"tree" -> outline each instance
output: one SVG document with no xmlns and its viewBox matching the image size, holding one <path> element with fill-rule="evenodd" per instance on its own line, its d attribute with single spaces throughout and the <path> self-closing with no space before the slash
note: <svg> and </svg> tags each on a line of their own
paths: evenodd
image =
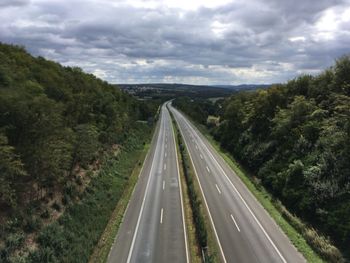
<svg viewBox="0 0 350 263">
<path fill-rule="evenodd" d="M 15 152 L 14 147 L 8 145 L 8 141 L 5 135 L 0 133 L 0 201 L 12 207 L 16 206 L 17 200 L 17 195 L 20 188 L 18 183 L 21 181 L 22 177 L 26 175 L 23 165 L 19 157 Z"/>
<path fill-rule="evenodd" d="M 100 145 L 98 139 L 99 134 L 97 129 L 94 125 L 86 124 L 80 124 L 75 129 L 76 135 L 76 139 L 74 149 L 74 162 L 79 162 L 83 166 L 87 165 L 95 158 Z"/>
</svg>

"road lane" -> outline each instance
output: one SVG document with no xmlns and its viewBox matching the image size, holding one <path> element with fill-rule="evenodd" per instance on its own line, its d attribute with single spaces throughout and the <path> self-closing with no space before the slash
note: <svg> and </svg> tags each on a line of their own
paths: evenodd
<svg viewBox="0 0 350 263">
<path fill-rule="evenodd" d="M 181 186 L 179 182 L 179 175 L 174 136 L 172 126 L 171 119 L 167 109 L 164 104 L 161 109 L 160 120 L 156 133 L 152 141 L 151 148 L 146 159 L 128 206 L 121 225 L 114 243 L 111 249 L 107 262 L 128 262 L 189 262 L 182 204 Z"/>
<path fill-rule="evenodd" d="M 198 181 L 202 190 L 207 207 L 212 218 L 213 227 L 216 232 L 219 245 L 222 249 L 222 261 L 228 262 L 305 262 L 304 258 L 297 251 L 277 225 L 260 204 L 206 139 L 186 118 L 183 114 L 169 105 L 169 107 L 173 113 L 178 124 L 188 150 L 195 169 Z"/>
</svg>

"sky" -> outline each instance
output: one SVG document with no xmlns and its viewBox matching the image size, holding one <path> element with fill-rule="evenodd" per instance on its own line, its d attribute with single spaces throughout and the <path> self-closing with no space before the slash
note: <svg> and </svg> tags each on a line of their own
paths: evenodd
<svg viewBox="0 0 350 263">
<path fill-rule="evenodd" d="M 179 83 L 215 85 L 252 83 L 256 84 L 285 82 L 301 74 L 316 74 L 333 64 L 338 57 L 350 53 L 350 0 L 194 0 L 0 0 L 0 41 L 24 46 L 31 54 L 53 60 L 67 66 L 77 66 L 111 83 Z"/>
</svg>

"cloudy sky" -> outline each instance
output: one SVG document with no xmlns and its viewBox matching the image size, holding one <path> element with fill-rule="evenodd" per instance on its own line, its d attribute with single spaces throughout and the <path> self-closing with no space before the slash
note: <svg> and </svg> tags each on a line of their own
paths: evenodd
<svg viewBox="0 0 350 263">
<path fill-rule="evenodd" d="M 112 83 L 149 83 L 160 82 L 202 84 L 270 83 L 283 82 L 302 73 L 314 74 L 332 65 L 337 57 L 350 53 L 350 0 L 224 0 L 0 0 L 0 42 L 24 45 L 33 55 L 40 55 L 69 66 L 78 66 Z"/>
</svg>

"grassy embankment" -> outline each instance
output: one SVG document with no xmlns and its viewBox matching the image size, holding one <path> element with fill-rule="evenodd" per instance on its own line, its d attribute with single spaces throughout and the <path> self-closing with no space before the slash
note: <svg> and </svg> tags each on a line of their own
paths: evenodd
<svg viewBox="0 0 350 263">
<path fill-rule="evenodd" d="M 139 123 L 137 128 L 129 136 L 120 152 L 115 156 L 111 156 L 105 157 L 102 168 L 97 176 L 93 179 L 83 195 L 80 202 L 70 206 L 59 220 L 49 225 L 42 230 L 38 237 L 39 248 L 36 252 L 32 254 L 30 260 L 33 262 L 88 262 L 89 258 L 106 226 L 110 219 L 112 212 L 116 220 L 111 229 L 113 232 L 110 237 L 105 237 L 105 242 L 101 248 L 113 241 L 113 237 L 117 231 L 124 210 L 130 196 L 129 192 L 133 187 L 136 181 L 135 175 L 140 168 L 142 159 L 145 155 L 149 146 L 150 137 L 152 133 L 150 127 L 143 123 Z M 101 249 L 101 253 L 106 259 L 106 249 Z M 120 207 L 120 211 L 115 210 Z"/>
<path fill-rule="evenodd" d="M 305 225 L 296 217 L 289 212 L 279 201 L 274 199 L 259 183 L 254 181 L 254 177 L 244 170 L 230 153 L 221 148 L 219 143 L 212 137 L 206 127 L 195 122 L 191 118 L 187 116 L 198 129 L 208 140 L 215 149 L 238 176 L 247 187 L 284 232 L 286 234 L 297 249 L 305 258 L 309 262 L 318 263 L 325 262 L 315 251 L 310 245 L 310 241 L 314 243 L 313 247 L 318 246 L 321 250 L 323 247 L 323 237 L 318 236 L 317 232 L 311 228 L 309 228 Z"/>
<path fill-rule="evenodd" d="M 152 143 L 149 142 L 149 138 L 147 138 L 148 142 L 144 144 L 144 147 L 141 151 L 138 158 L 137 164 L 134 168 L 127 183 L 124 188 L 123 194 L 115 207 L 106 227 L 105 228 L 90 258 L 88 263 L 102 263 L 107 261 L 108 255 L 112 245 L 115 239 L 120 225 L 122 221 L 132 194 L 138 180 L 138 178 L 143 168 L 143 164 L 146 159 L 148 155 L 149 150 Z M 153 136 L 152 142 L 153 142 L 155 133 L 156 135 L 158 131 L 152 132 Z M 157 124 L 155 131 L 160 127 Z"/>
<path fill-rule="evenodd" d="M 179 154 L 180 170 L 183 188 L 185 208 L 186 212 L 186 224 L 189 238 L 189 242 L 191 257 L 191 262 L 202 262 L 205 257 L 205 262 L 220 262 L 219 250 L 210 221 L 209 216 L 203 204 L 203 197 L 201 194 L 199 185 L 195 177 L 195 172 L 182 137 L 176 122 L 171 112 L 177 147 Z"/>
</svg>

